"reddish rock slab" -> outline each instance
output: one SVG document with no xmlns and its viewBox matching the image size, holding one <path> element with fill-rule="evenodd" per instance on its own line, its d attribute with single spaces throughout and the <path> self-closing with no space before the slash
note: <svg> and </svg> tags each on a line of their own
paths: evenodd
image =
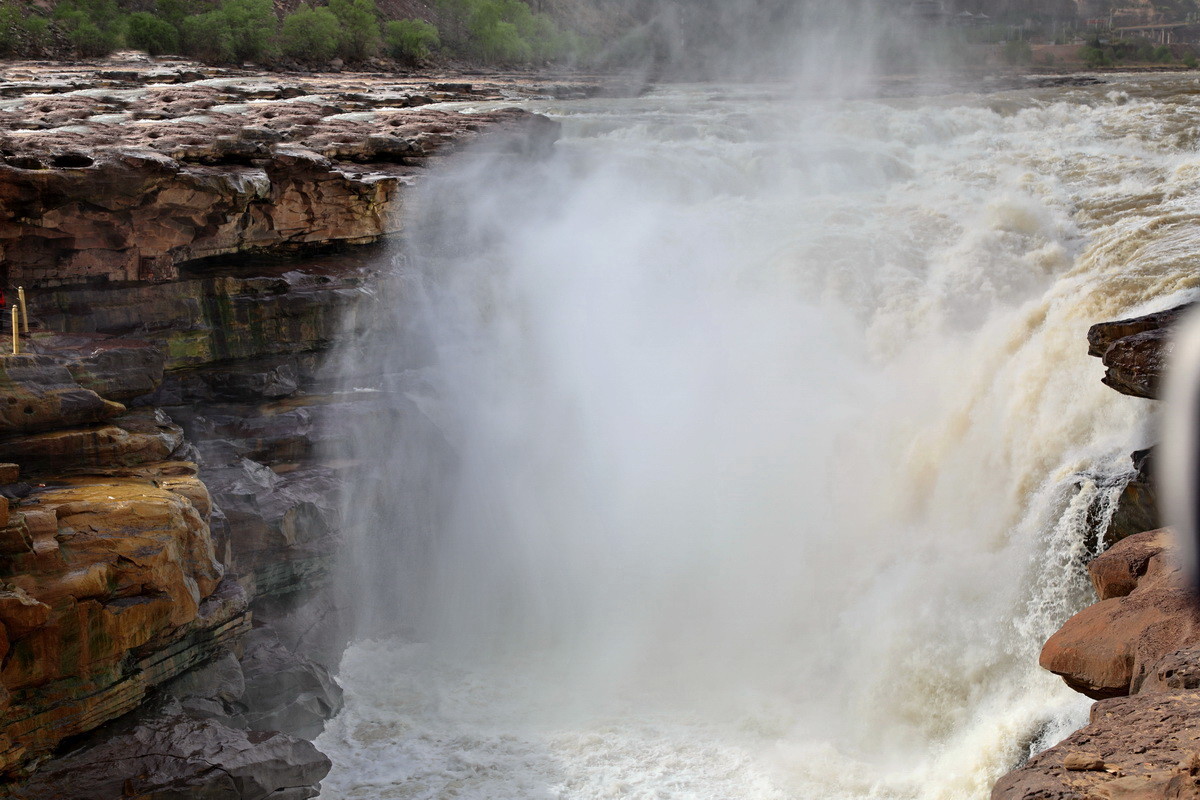
<svg viewBox="0 0 1200 800">
<path fill-rule="evenodd" d="M 1200 797 L 1200 761 L 1196 761 L 1200 745 L 1200 693 L 1177 692 L 1168 694 L 1144 694 L 1100 701 L 1093 707 L 1089 724 L 1056 746 L 1030 759 L 1026 764 L 1001 778 L 992 791 L 992 800 L 1193 800 Z M 1097 758 L 1103 765 L 1093 764 Z M 1079 768 L 1086 763 L 1090 768 Z"/>
<path fill-rule="evenodd" d="M 1144 581 L 1149 582 L 1162 579 L 1166 573 L 1175 573 L 1179 568 L 1172 554 L 1176 545 L 1173 533 L 1166 528 L 1135 534 L 1124 539 L 1091 561 L 1088 567 L 1090 580 L 1101 601 L 1129 595 Z"/>
<path fill-rule="evenodd" d="M 1039 661 L 1042 667 L 1061 676 L 1070 687 L 1093 698 L 1101 699 L 1136 693 L 1152 667 L 1166 655 L 1200 642 L 1200 605 L 1195 594 L 1186 586 L 1172 556 L 1168 531 L 1154 531 L 1127 538 L 1094 560 L 1089 570 L 1098 593 L 1104 599 L 1074 615 L 1044 645 Z"/>
</svg>

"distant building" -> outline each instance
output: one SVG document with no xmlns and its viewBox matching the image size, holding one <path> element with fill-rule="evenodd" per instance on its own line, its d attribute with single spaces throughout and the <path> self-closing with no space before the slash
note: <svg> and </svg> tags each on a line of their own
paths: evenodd
<svg viewBox="0 0 1200 800">
<path fill-rule="evenodd" d="M 913 0 L 905 10 L 904 15 L 919 21 L 931 24 L 944 24 L 949 18 L 941 3 L 936 0 Z"/>
<path fill-rule="evenodd" d="M 1193 43 L 1200 41 L 1200 26 L 1184 23 L 1174 23 L 1172 24 L 1137 25 L 1114 28 L 1113 32 L 1122 39 L 1143 39 L 1162 45 Z"/>
<path fill-rule="evenodd" d="M 991 18 L 987 15 L 982 13 L 975 14 L 966 10 L 954 16 L 952 21 L 956 25 L 964 27 L 970 27 L 986 25 L 991 22 Z"/>
</svg>

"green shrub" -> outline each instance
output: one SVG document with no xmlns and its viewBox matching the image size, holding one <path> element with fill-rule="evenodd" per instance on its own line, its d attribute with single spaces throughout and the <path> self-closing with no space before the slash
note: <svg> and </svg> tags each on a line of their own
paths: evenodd
<svg viewBox="0 0 1200 800">
<path fill-rule="evenodd" d="M 374 55 L 378 50 L 381 38 L 378 20 L 378 11 L 375 0 L 329 0 L 329 9 L 336 17 L 341 28 L 337 54 L 349 61 L 360 61 Z"/>
<path fill-rule="evenodd" d="M 97 58 L 107 56 L 117 49 L 120 43 L 118 36 L 111 30 L 104 30 L 90 21 L 83 21 L 68 32 L 68 39 L 79 56 L 86 58 Z"/>
<path fill-rule="evenodd" d="M 54 15 L 76 53 L 85 58 L 101 57 L 109 54 L 121 45 L 124 18 L 114 0 L 63 0 L 55 7 Z"/>
<path fill-rule="evenodd" d="M 1188 54 L 1182 59 L 1182 63 L 1187 67 L 1194 70 L 1200 62 L 1194 54 Z"/>
<path fill-rule="evenodd" d="M 397 59 L 411 62 L 429 58 L 432 49 L 440 46 L 440 38 L 438 30 L 434 25 L 425 20 L 392 20 L 384 26 L 384 39 L 389 55 Z"/>
<path fill-rule="evenodd" d="M 180 42 L 179 32 L 171 23 L 147 12 L 136 12 L 129 16 L 126 23 L 126 42 L 129 46 L 146 52 L 152 56 L 179 52 Z"/>
<path fill-rule="evenodd" d="M 157 0 L 156 7 L 156 16 L 171 24 L 177 31 L 181 31 L 185 20 L 193 16 L 199 16 L 215 9 L 218 3 L 213 0 Z"/>
<path fill-rule="evenodd" d="M 1161 63 L 1170 63 L 1173 61 L 1173 57 L 1170 48 L 1164 45 L 1161 45 L 1153 49 L 1152 58 L 1154 62 Z"/>
<path fill-rule="evenodd" d="M 1078 52 L 1079 56 L 1088 67 L 1096 68 L 1110 65 L 1111 61 L 1103 49 L 1094 45 L 1084 45 Z"/>
<path fill-rule="evenodd" d="M 501 21 L 471 29 L 478 55 L 485 61 L 496 63 L 516 63 L 529 61 L 532 57 L 532 48 L 521 36 L 516 26 L 512 23 Z"/>
<path fill-rule="evenodd" d="M 340 41 L 340 26 L 337 17 L 326 7 L 313 8 L 308 6 L 303 6 L 286 17 L 283 23 L 281 37 L 282 50 L 288 56 L 305 61 L 328 61 L 337 52 Z"/>
<path fill-rule="evenodd" d="M 449 23 L 445 31 L 454 47 L 465 54 L 487 61 L 509 63 L 556 59 L 578 54 L 583 47 L 583 42 L 577 35 L 561 30 L 550 17 L 533 12 L 528 4 L 522 0 L 439 0 L 439 8 Z"/>
<path fill-rule="evenodd" d="M 1028 42 L 1021 40 L 1011 40 L 1005 44 L 1003 56 L 1006 63 L 1013 66 L 1020 65 L 1026 65 L 1032 62 L 1032 49 Z"/>
<path fill-rule="evenodd" d="M 181 31 L 184 53 L 206 63 L 228 63 L 234 60 L 235 56 L 232 31 L 225 17 L 218 11 L 211 11 L 203 14 L 186 18 L 183 22 Z"/>
<path fill-rule="evenodd" d="M 230 41 L 235 61 L 270 59 L 274 51 L 273 40 L 278 24 L 274 13 L 272 0 L 223 0 L 217 12 L 224 18 L 230 32 Z"/>
<path fill-rule="evenodd" d="M 48 23 L 43 17 L 28 12 L 13 0 L 6 0 L 0 4 L 0 57 L 38 54 L 49 44 Z"/>
</svg>

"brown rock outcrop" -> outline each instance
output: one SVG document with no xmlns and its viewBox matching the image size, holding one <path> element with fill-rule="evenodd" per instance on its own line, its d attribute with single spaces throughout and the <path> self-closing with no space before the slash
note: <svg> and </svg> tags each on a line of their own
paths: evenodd
<svg viewBox="0 0 1200 800">
<path fill-rule="evenodd" d="M 9 591 L 0 608 L 9 648 L 0 679 L 5 693 L 3 735 L 12 747 L 0 754 L 0 764 L 9 769 L 22 759 L 48 751 L 65 737 L 79 734 L 135 708 L 151 687 L 204 660 L 212 648 L 246 628 L 245 595 L 234 584 L 219 592 L 223 567 L 216 561 L 207 521 L 191 500 L 205 495 L 196 478 L 175 476 L 164 482 L 148 477 L 79 477 L 62 486 L 31 494 L 10 519 L 9 529 L 28 529 L 29 549 L 6 556 L 3 580 Z"/>
<path fill-rule="evenodd" d="M 1034 757 L 1020 769 L 1005 775 L 993 789 L 992 800 L 1179 800 L 1200 798 L 1200 701 L 1198 692 L 1162 693 L 1102 700 L 1093 707 L 1089 724 L 1053 748 Z M 1073 759 L 1077 765 L 1081 754 L 1091 754 L 1103 762 L 1102 768 L 1083 770 L 1070 768 Z"/>
<path fill-rule="evenodd" d="M 1088 332 L 1089 354 L 1101 358 L 1106 368 L 1104 383 L 1119 392 L 1136 397 L 1157 398 L 1160 383 L 1171 348 L 1171 329 L 1194 307 L 1189 304 L 1144 316 L 1094 325 Z"/>
<path fill-rule="evenodd" d="M 1161 800 L 1200 797 L 1200 600 L 1184 580 L 1170 532 L 1163 530 L 1137 531 L 1160 523 L 1151 449 L 1133 453 L 1134 474 L 1121 495 L 1105 540 L 1113 545 L 1089 564 L 1089 575 L 1100 601 L 1074 615 L 1044 644 L 1040 659 L 1041 666 L 1061 676 L 1069 686 L 1100 701 L 1094 706 L 1089 725 L 1002 778 L 993 790 L 993 800 Z M 1105 383 L 1123 394 L 1156 398 L 1170 346 L 1171 330 L 1193 307 L 1181 306 L 1157 313 L 1093 326 L 1088 333 L 1089 354 L 1101 357 L 1106 367 Z"/>
<path fill-rule="evenodd" d="M 557 137 L 557 123 L 524 111 L 508 109 L 469 114 L 422 108 L 432 97 L 394 82 L 363 81 L 360 91 L 236 74 L 218 80 L 194 80 L 185 86 L 146 82 L 144 67 L 124 77 L 130 88 L 98 93 L 90 87 L 64 91 L 49 102 L 32 87 L 0 83 L 0 91 L 23 98 L 0 111 L 0 261 L 8 273 L 1 282 L 29 287 L 77 284 L 86 280 L 115 282 L 172 280 L 180 263 L 241 252 L 285 249 L 334 243 L 362 244 L 402 229 L 402 190 L 422 163 L 478 138 L 485 129 L 490 139 L 520 149 L 545 147 Z"/>
<path fill-rule="evenodd" d="M 1101 601 L 1072 616 L 1046 643 L 1039 658 L 1042 667 L 1061 676 L 1075 690 L 1097 699 L 1136 693 L 1150 668 L 1166 654 L 1200 641 L 1200 607 L 1193 592 L 1187 588 L 1171 558 L 1165 530 L 1131 536 L 1092 561 L 1088 570 Z"/>
</svg>

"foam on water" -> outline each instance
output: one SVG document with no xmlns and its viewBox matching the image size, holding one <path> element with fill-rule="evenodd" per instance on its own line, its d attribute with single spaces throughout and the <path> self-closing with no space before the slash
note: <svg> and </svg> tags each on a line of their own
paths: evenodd
<svg viewBox="0 0 1200 800">
<path fill-rule="evenodd" d="M 1130 78 L 1115 86 L 916 99 L 788 102 L 765 92 L 707 86 L 662 90 L 642 99 L 540 104 L 567 125 L 555 155 L 536 164 L 477 153 L 428 180 L 396 275 L 396 308 L 346 354 L 348 387 L 373 374 L 396 410 L 354 435 L 356 455 L 373 467 L 346 501 L 355 552 L 346 560 L 364 628 L 341 667 L 348 704 L 317 744 L 335 760 L 323 798 L 983 798 L 1003 771 L 1083 723 L 1088 703 L 1035 665 L 1041 642 L 1090 596 L 1082 574 L 1087 526 L 1108 517 L 1150 408 L 1100 385 L 1101 364 L 1085 355 L 1087 326 L 1195 292 L 1200 173 L 1193 134 L 1200 111 L 1192 78 Z M 432 357 L 415 360 L 406 336 L 428 343 Z M 412 436 L 422 419 L 436 436 Z"/>
</svg>

